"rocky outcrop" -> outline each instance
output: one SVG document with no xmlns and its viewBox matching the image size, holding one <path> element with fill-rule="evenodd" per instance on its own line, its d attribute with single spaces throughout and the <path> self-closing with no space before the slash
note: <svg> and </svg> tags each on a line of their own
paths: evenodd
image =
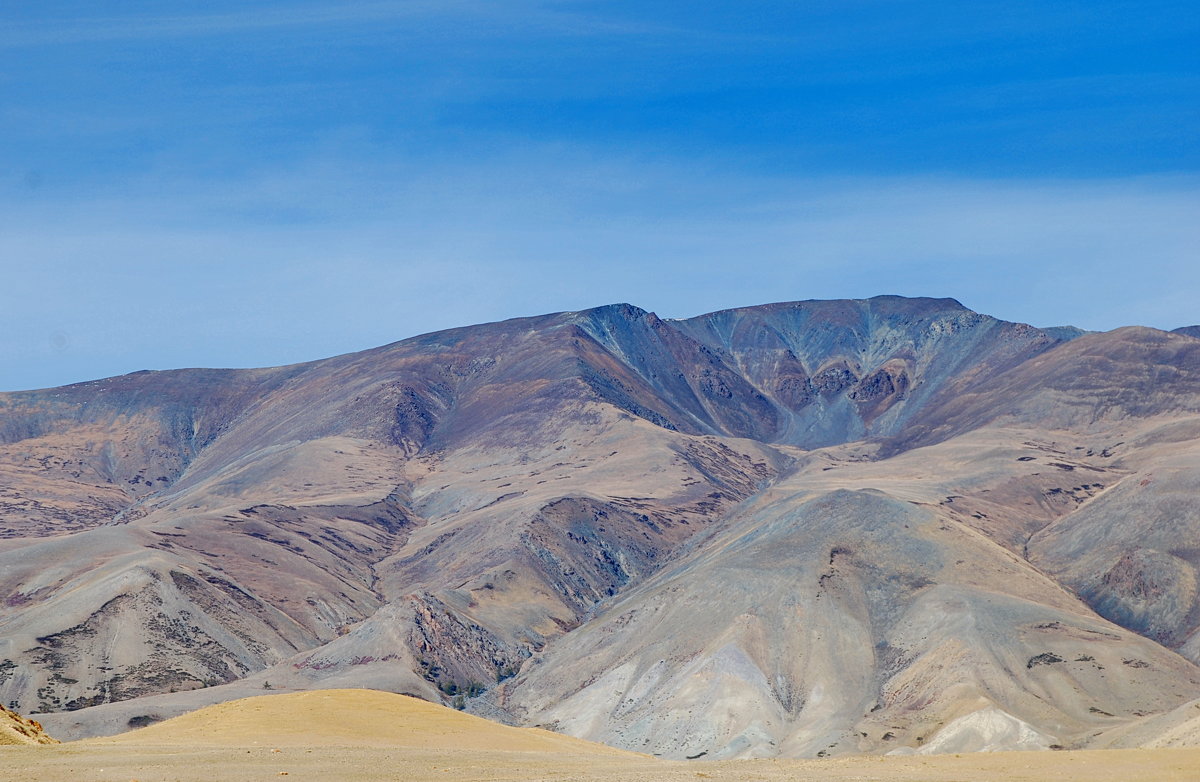
<svg viewBox="0 0 1200 782">
<path fill-rule="evenodd" d="M 40 723 L 35 720 L 25 718 L 15 712 L 0 705 L 0 745 L 46 745 L 60 743 L 45 733 Z"/>
</svg>

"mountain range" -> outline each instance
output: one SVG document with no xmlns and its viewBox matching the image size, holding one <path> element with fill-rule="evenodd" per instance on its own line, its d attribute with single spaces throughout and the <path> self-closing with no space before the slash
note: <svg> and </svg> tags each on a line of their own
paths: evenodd
<svg viewBox="0 0 1200 782">
<path fill-rule="evenodd" d="M 409 694 L 516 725 L 537 726 L 671 759 L 1196 744 L 1200 725 L 1200 328 L 1041 329 L 972 312 L 953 299 L 885 297 L 771 304 L 670 321 L 628 304 L 452 329 L 321 361 L 268 369 L 141 372 L 58 388 L 0 395 L 0 699 L 63 739 L 110 734 L 265 690 L 365 687 Z"/>
</svg>

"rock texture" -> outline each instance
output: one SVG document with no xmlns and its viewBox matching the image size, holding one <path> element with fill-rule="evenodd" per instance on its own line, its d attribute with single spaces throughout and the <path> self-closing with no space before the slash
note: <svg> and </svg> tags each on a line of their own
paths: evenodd
<svg viewBox="0 0 1200 782">
<path fill-rule="evenodd" d="M 0 705 L 0 745 L 46 745 L 60 743 L 45 733 L 40 723 L 35 720 L 27 719 L 16 713 Z"/>
<path fill-rule="evenodd" d="M 307 364 L 269 369 L 150 372 L 0 398 L 0 695 L 67 738 L 120 732 L 210 704 L 279 689 L 374 687 L 673 758 L 931 752 L 1112 744 L 1158 718 L 1193 736 L 1185 704 L 1200 697 L 1200 515 L 1194 510 L 1200 461 L 1200 339 L 1138 327 L 1099 334 L 1005 323 L 944 299 L 877 298 L 863 301 L 801 302 L 737 309 L 673 322 L 626 304 L 457 329 Z"/>
</svg>

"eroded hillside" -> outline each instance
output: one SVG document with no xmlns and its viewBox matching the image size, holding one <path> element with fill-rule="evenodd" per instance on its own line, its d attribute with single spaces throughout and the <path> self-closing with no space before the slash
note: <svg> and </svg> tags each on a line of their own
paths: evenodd
<svg viewBox="0 0 1200 782">
<path fill-rule="evenodd" d="M 673 322 L 627 304 L 439 332 L 356 354 L 277 369 L 152 372 L 0 398 L 0 697 L 69 737 L 110 733 L 265 689 L 364 686 L 400 692 L 631 749 L 684 758 L 1079 746 L 1200 698 L 1199 515 L 1191 501 L 1200 472 L 1200 338 L 1139 328 L 1092 335 L 1002 322 L 943 300 L 884 297 L 863 301 L 803 302 L 739 309 Z"/>
</svg>

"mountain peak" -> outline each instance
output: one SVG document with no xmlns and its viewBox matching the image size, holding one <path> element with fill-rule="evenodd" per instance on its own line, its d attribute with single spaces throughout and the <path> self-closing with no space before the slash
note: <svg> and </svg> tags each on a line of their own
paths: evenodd
<svg viewBox="0 0 1200 782">
<path fill-rule="evenodd" d="M 210 703 L 280 690 L 365 684 L 669 757 L 922 751 L 924 747 L 1009 748 L 1076 744 L 1200 696 L 1200 620 L 1194 609 L 1200 515 L 1193 510 L 1200 450 L 1200 341 L 1146 328 L 1090 334 L 1011 323 L 971 311 L 953 299 L 881 296 L 856 300 L 782 302 L 669 321 L 627 303 L 440 331 L 355 354 L 273 369 L 159 371 L 41 392 L 0 394 L 0 627 L 0 701 L 19 704 L 63 739 L 119 730 Z M 979 744 L 979 721 L 1024 727 Z"/>
</svg>

